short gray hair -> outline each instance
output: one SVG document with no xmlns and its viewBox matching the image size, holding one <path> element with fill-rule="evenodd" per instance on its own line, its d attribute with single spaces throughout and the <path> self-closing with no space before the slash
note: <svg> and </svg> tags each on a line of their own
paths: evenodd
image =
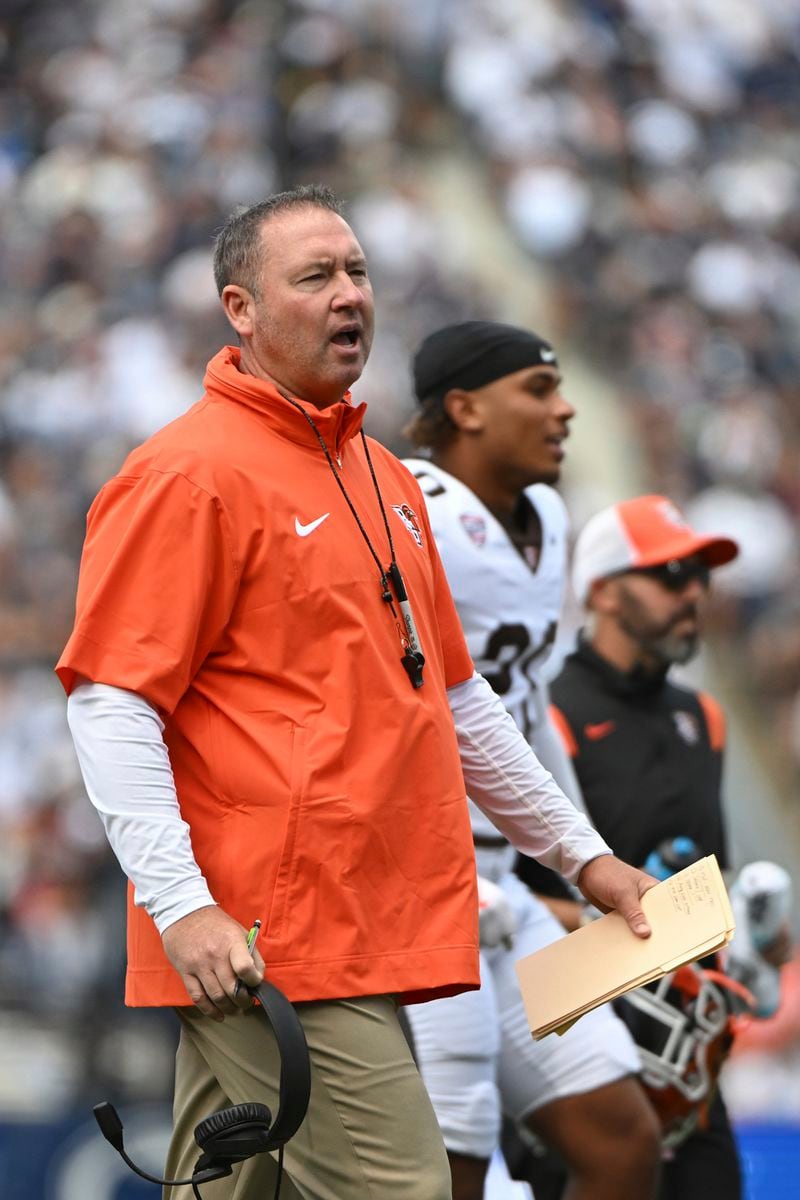
<svg viewBox="0 0 800 1200">
<path fill-rule="evenodd" d="M 335 193 L 325 185 L 309 184 L 274 194 L 261 201 L 230 216 L 215 238 L 213 258 L 214 277 L 219 295 L 228 284 L 236 284 L 245 288 L 258 299 L 258 285 L 262 250 L 260 237 L 262 224 L 276 213 L 300 207 L 321 207 L 342 216 L 342 205 Z"/>
</svg>

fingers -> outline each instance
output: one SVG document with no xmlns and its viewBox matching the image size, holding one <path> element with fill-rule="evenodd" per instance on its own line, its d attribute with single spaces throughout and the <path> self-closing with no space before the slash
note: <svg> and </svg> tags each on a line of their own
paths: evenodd
<svg viewBox="0 0 800 1200">
<path fill-rule="evenodd" d="M 236 939 L 229 948 L 228 961 L 209 965 L 209 969 L 194 976 L 203 991 L 198 1000 L 194 1001 L 199 1009 L 219 1022 L 227 1015 L 231 1015 L 252 1006 L 252 1000 L 245 987 L 241 987 L 239 983 L 252 987 L 258 986 L 264 977 L 264 964 L 261 955 L 254 948 L 252 957 L 247 947 L 246 937 L 242 931 L 241 940 Z"/>
<path fill-rule="evenodd" d="M 260 955 L 256 964 L 247 950 L 247 961 L 241 965 L 239 971 L 234 971 L 232 965 L 236 953 L 232 949 L 229 964 L 221 964 L 199 973 L 186 977 L 192 984 L 187 983 L 187 989 L 193 1002 L 201 1012 L 215 1020 L 222 1021 L 226 1015 L 231 1015 L 252 1006 L 252 999 L 243 984 L 255 987 L 262 981 L 264 970 L 264 965 Z"/>
<path fill-rule="evenodd" d="M 631 930 L 637 937 L 646 938 L 651 935 L 651 928 L 641 906 L 641 898 L 658 881 L 612 856 L 607 855 L 591 860 L 584 868 L 578 880 L 578 885 L 589 900 L 604 911 L 615 909 L 622 915 Z"/>
<path fill-rule="evenodd" d="M 236 976 L 233 993 L 233 999 L 238 1009 L 246 1009 L 252 1006 L 253 1001 L 247 987 L 257 987 L 263 980 L 265 968 L 264 960 L 255 946 L 251 952 L 247 950 L 247 958 L 243 965 L 237 965 L 242 962 L 237 946 L 231 951 L 231 964 Z"/>
<path fill-rule="evenodd" d="M 252 955 L 247 946 L 246 940 L 243 936 L 241 942 L 234 941 L 231 945 L 229 955 L 229 963 L 233 977 L 241 980 L 244 985 L 255 987 L 261 983 L 264 973 L 264 964 L 260 954 L 254 946 Z"/>
<path fill-rule="evenodd" d="M 624 903 L 622 899 L 617 909 L 625 919 L 634 934 L 638 937 L 645 939 L 651 935 L 651 928 L 644 913 L 638 903 L 638 897 L 631 903 L 626 896 Z"/>
<path fill-rule="evenodd" d="M 250 1004 L 249 994 L 241 987 L 237 996 L 237 985 L 242 981 L 249 986 L 257 986 L 263 977 L 264 969 L 263 959 L 257 951 L 251 956 L 243 927 L 213 904 L 194 911 L 167 928 L 162 936 L 165 951 L 181 977 L 192 1001 L 201 1012 L 215 1020 L 220 1021 Z"/>
<path fill-rule="evenodd" d="M 657 880 L 639 871 L 633 871 L 630 880 L 626 882 L 618 903 L 617 908 L 623 916 L 634 934 L 639 937 L 646 938 L 651 935 L 651 927 L 641 907 L 641 898 L 652 887 L 656 885 Z"/>
<path fill-rule="evenodd" d="M 191 1001 L 203 1014 L 218 1022 L 223 1021 L 226 1012 L 236 1012 L 236 1006 L 230 1001 L 230 1009 L 225 1006 L 227 998 L 216 982 L 207 977 L 205 981 L 195 974 L 182 977 Z"/>
</svg>

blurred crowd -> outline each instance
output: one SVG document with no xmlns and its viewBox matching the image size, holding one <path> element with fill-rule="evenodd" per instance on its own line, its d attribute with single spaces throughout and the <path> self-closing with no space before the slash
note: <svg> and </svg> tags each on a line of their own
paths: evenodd
<svg viewBox="0 0 800 1200">
<path fill-rule="evenodd" d="M 554 300 L 549 331 L 558 344 L 572 343 L 616 386 L 645 461 L 646 484 L 687 503 L 697 524 L 736 532 L 746 551 L 721 577 L 725 622 L 800 772 L 800 616 L 797 520 L 800 509 L 800 225 L 798 216 L 800 0 L 426 0 L 103 0 L 5 0 L 0 17 L 0 266 L 7 282 L 0 309 L 0 1011 L 34 1012 L 51 1028 L 81 1029 L 90 1074 L 146 1094 L 162 1084 L 146 1057 L 111 1043 L 121 1004 L 121 885 L 98 822 L 83 795 L 52 667 L 72 623 L 76 571 L 88 503 L 131 446 L 196 400 L 206 360 L 228 338 L 209 272 L 211 239 L 230 210 L 284 186 L 321 178 L 339 191 L 368 254 L 379 302 L 376 347 L 357 396 L 371 402 L 370 431 L 399 450 L 410 403 L 408 352 L 436 324 L 499 313 L 497 297 L 467 266 L 441 262 L 445 215 L 427 204 L 415 166 L 460 138 L 519 243 L 521 265 L 546 271 Z"/>
<path fill-rule="evenodd" d="M 796 0 L 575 0 L 467 0 L 454 11 L 443 67 L 444 94 L 468 119 L 474 144 L 488 165 L 498 204 L 530 255 L 549 265 L 555 296 L 553 335 L 579 344 L 598 369 L 614 380 L 644 460 L 644 484 L 684 503 L 700 528 L 733 531 L 743 546 L 739 560 L 719 574 L 725 628 L 759 700 L 800 773 L 800 252 L 800 3 Z"/>
</svg>

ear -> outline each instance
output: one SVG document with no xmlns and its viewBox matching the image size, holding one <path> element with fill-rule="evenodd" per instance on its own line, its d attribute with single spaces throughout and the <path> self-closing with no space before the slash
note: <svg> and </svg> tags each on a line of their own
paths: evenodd
<svg viewBox="0 0 800 1200">
<path fill-rule="evenodd" d="M 241 338 L 251 336 L 254 328 L 255 310 L 255 303 L 252 295 L 247 289 L 239 285 L 228 284 L 223 290 L 221 296 L 221 302 L 226 316 L 233 328 Z"/>
<path fill-rule="evenodd" d="M 453 423 L 459 431 L 466 433 L 481 433 L 485 426 L 485 420 L 482 406 L 479 399 L 475 393 L 458 388 L 452 388 L 446 393 L 443 403 L 445 410 Z"/>
<path fill-rule="evenodd" d="M 591 586 L 587 600 L 587 609 L 598 614 L 608 615 L 616 612 L 618 606 L 619 580 L 615 578 L 606 578 L 594 581 Z"/>
</svg>

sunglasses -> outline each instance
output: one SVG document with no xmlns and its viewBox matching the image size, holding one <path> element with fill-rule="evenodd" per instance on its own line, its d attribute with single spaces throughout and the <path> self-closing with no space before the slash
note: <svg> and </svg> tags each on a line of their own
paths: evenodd
<svg viewBox="0 0 800 1200">
<path fill-rule="evenodd" d="M 643 568 L 635 568 L 625 573 L 648 577 L 654 579 L 670 592 L 678 593 L 685 589 L 688 584 L 696 580 L 700 582 L 704 588 L 709 587 L 710 577 L 710 568 L 706 561 L 694 558 L 687 559 L 672 559 L 656 566 Z"/>
</svg>

